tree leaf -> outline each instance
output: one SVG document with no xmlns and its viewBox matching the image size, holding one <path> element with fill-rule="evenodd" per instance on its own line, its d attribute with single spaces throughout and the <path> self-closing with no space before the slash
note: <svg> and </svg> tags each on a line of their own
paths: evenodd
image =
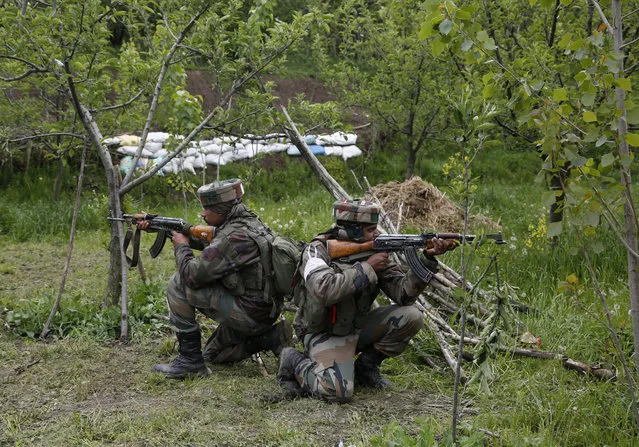
<svg viewBox="0 0 639 447">
<path fill-rule="evenodd" d="M 452 30 L 454 25 L 452 21 L 447 18 L 446 18 L 439 24 L 439 28 L 440 32 L 444 35 L 448 35 Z"/>
<path fill-rule="evenodd" d="M 588 123 L 597 121 L 597 117 L 595 113 L 591 111 L 587 111 L 583 113 L 583 120 Z"/>
<path fill-rule="evenodd" d="M 465 39 L 461 46 L 461 50 L 464 52 L 466 52 L 471 49 L 474 43 L 471 39 Z"/>
<path fill-rule="evenodd" d="M 606 167 L 612 165 L 614 162 L 616 158 L 614 154 L 612 153 L 606 153 L 601 159 L 601 163 L 602 167 Z M 603 137 L 601 138 L 606 138 L 604 137 Z"/>
<path fill-rule="evenodd" d="M 432 54 L 436 57 L 440 55 L 444 50 L 446 48 L 446 44 L 443 42 L 439 36 L 433 40 L 431 50 Z"/>
<path fill-rule="evenodd" d="M 589 225 L 595 227 L 599 225 L 600 221 L 600 214 L 592 211 L 588 211 L 584 216 L 583 220 L 584 224 Z"/>
<path fill-rule="evenodd" d="M 559 222 L 552 222 L 548 224 L 547 235 L 549 237 L 554 237 L 559 236 L 562 232 L 563 226 L 563 222 L 561 221 Z"/>
<path fill-rule="evenodd" d="M 422 24 L 418 37 L 421 40 L 425 39 L 429 37 L 434 33 L 434 29 L 433 22 L 432 20 L 427 20 L 422 23 Z"/>
<path fill-rule="evenodd" d="M 486 84 L 482 90 L 482 98 L 484 99 L 488 99 L 492 98 L 496 90 L 494 85 L 492 84 Z"/>
<path fill-rule="evenodd" d="M 556 195 L 555 191 L 550 190 L 552 191 L 545 191 L 541 196 L 541 203 L 546 207 L 547 207 L 555 203 L 556 199 Z"/>
<path fill-rule="evenodd" d="M 479 42 L 484 42 L 489 39 L 488 33 L 484 30 L 478 31 L 476 37 Z"/>
<path fill-rule="evenodd" d="M 620 88 L 625 91 L 632 91 L 631 79 L 627 78 L 617 78 L 615 82 L 616 85 Z"/>
<path fill-rule="evenodd" d="M 491 51 L 497 49 L 494 39 L 490 38 L 484 42 L 484 48 L 489 51 Z"/>
<path fill-rule="evenodd" d="M 635 147 L 639 146 L 639 134 L 633 133 L 628 133 L 626 136 L 626 142 L 631 146 Z"/>
<path fill-rule="evenodd" d="M 563 88 L 558 88 L 553 91 L 553 100 L 557 102 L 567 100 L 568 98 L 567 90 Z"/>
<path fill-rule="evenodd" d="M 596 94 L 592 93 L 584 93 L 581 97 L 581 101 L 583 106 L 589 107 L 593 106 L 596 98 Z"/>
</svg>

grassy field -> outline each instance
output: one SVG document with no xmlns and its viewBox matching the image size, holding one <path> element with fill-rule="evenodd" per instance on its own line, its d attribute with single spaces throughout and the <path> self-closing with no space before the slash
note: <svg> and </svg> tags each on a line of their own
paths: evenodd
<svg viewBox="0 0 639 447">
<path fill-rule="evenodd" d="M 60 203 L 54 204 L 30 194 L 28 187 L 50 190 L 51 178 L 45 174 L 13 179 L 4 186 L 0 204 L 0 445 L 165 446 L 243 445 L 286 446 L 410 446 L 446 444 L 450 429 L 454 377 L 444 366 L 440 371 L 425 365 L 417 351 L 431 355 L 443 366 L 433 335 L 425 330 L 401 357 L 384 362 L 382 370 L 396 385 L 390 391 L 357 390 L 353 403 L 333 406 L 314 399 L 278 401 L 275 381 L 276 359 L 265 353 L 266 377 L 255 362 L 219 367 L 209 378 L 176 382 L 151 373 L 151 366 L 175 356 L 174 340 L 162 315 L 166 314 L 165 286 L 175 267 L 168 246 L 158 259 L 142 258 L 151 282 L 145 285 L 133 271 L 129 280 L 131 340 L 127 345 L 118 344 L 118 308 L 103 308 L 108 263 L 106 209 L 99 187 L 86 187 L 74 251 L 61 309 L 54 322 L 53 336 L 47 343 L 35 340 L 57 294 L 67 249 L 68 229 L 72 213 L 72 181 Z M 539 200 L 545 184 L 533 182 L 537 167 L 534 153 L 488 154 L 473 171 L 478 177 L 472 212 L 484 214 L 502 225 L 507 242 L 498 255 L 501 280 L 515 286 L 516 298 L 536 311 L 517 315 L 510 330 L 504 329 L 504 340 L 516 345 L 517 334 L 527 331 L 540 338 L 539 349 L 568 354 L 573 359 L 620 369 L 619 358 L 604 327 L 602 306 L 589 286 L 589 280 L 573 239 L 567 236 L 553 249 L 543 234 L 545 209 Z M 491 360 L 490 393 L 470 384 L 462 389 L 461 445 L 529 446 L 636 445 L 637 437 L 624 380 L 605 382 L 564 369 L 561 362 L 498 354 Z M 247 179 L 247 203 L 278 233 L 306 240 L 329 226 L 331 198 L 301 164 L 287 164 L 275 170 L 238 165 L 224 174 Z M 625 255 L 613 237 L 604 230 L 591 240 L 608 248 L 592 256 L 626 354 L 633 352 L 625 275 Z M 129 211 L 140 209 L 198 221 L 198 204 L 189 197 L 185 216 L 181 195 L 157 182 L 126 199 Z M 445 159 L 429 164 L 421 174 L 445 190 L 446 179 L 439 175 Z M 573 273 L 583 287 L 577 299 L 562 293 L 557 285 Z M 387 181 L 398 173 L 375 166 L 366 172 L 372 182 Z M 332 172 L 352 188 L 349 169 L 357 166 L 334 166 Z M 468 277 L 477 279 L 487 259 L 473 257 Z M 458 251 L 444 255 L 442 261 L 454 268 L 460 267 Z M 151 235 L 142 241 L 145 251 L 153 241 Z M 475 367 L 468 362 L 463 367 L 472 373 Z"/>
</svg>

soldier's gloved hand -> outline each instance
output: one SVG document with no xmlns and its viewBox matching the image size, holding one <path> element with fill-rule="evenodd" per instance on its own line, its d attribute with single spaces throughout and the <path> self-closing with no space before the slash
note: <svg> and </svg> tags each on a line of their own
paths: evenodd
<svg viewBox="0 0 639 447">
<path fill-rule="evenodd" d="M 135 226 L 136 225 L 138 229 L 146 231 L 148 231 L 148 226 L 149 228 L 150 222 L 147 220 L 138 220 L 136 221 L 135 222 Z"/>
<path fill-rule="evenodd" d="M 381 253 L 376 253 L 368 258 L 366 262 L 373 268 L 376 273 L 383 270 L 387 267 L 389 259 L 388 253 L 384 252 L 379 252 Z"/>
<path fill-rule="evenodd" d="M 457 247 L 458 243 L 452 239 L 444 239 L 434 238 L 429 241 L 432 242 L 432 247 L 425 250 L 424 251 L 426 255 L 434 256 L 442 254 L 448 251 L 453 250 Z"/>
<path fill-rule="evenodd" d="M 172 234 L 172 242 L 175 248 L 179 245 L 184 244 L 189 245 L 189 240 L 184 234 L 177 232 L 174 231 L 170 234 Z"/>
</svg>

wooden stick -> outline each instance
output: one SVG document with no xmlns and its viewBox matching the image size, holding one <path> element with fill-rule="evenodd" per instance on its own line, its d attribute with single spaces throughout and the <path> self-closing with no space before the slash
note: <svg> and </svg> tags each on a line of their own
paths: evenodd
<svg viewBox="0 0 639 447">
<path fill-rule="evenodd" d="M 286 128 L 286 133 L 291 141 L 298 149 L 303 157 L 309 164 L 313 170 L 318 176 L 320 181 L 336 200 L 346 199 L 350 201 L 351 197 L 334 178 L 333 178 L 310 150 L 297 129 L 294 123 L 288 114 L 286 109 L 283 105 L 281 108 L 283 113 L 288 121 L 290 128 Z"/>
<path fill-rule="evenodd" d="M 438 327 L 432 323 L 427 319 L 425 319 L 425 323 L 428 329 L 435 334 L 437 340 L 443 355 L 450 367 L 453 372 L 457 370 L 458 365 L 454 355 L 453 354 L 451 348 L 446 341 L 444 337 Z M 467 382 L 468 378 L 464 371 L 460 368 L 460 380 L 463 384 Z"/>
<path fill-rule="evenodd" d="M 69 269 L 71 257 L 73 249 L 75 235 L 81 195 L 84 170 L 86 160 L 87 142 L 85 142 L 82 152 L 81 159 L 80 169 L 78 177 L 77 188 L 72 221 L 66 257 L 60 286 L 55 300 L 50 313 L 44 325 L 40 335 L 40 339 L 45 339 L 49 334 L 52 321 L 58 309 L 64 289 Z"/>
<path fill-rule="evenodd" d="M 508 347 L 496 344 L 491 347 L 499 351 L 527 357 L 546 359 L 554 359 L 562 361 L 564 368 L 577 371 L 583 375 L 589 375 L 604 380 L 616 381 L 617 376 L 616 371 L 589 364 L 571 359 L 567 355 L 548 351 L 544 351 L 529 349 L 514 347 Z M 481 340 L 465 336 L 464 341 L 470 344 L 479 344 Z M 459 336 L 450 334 L 450 338 L 459 340 Z"/>
<path fill-rule="evenodd" d="M 261 357 L 260 353 L 256 353 L 252 355 L 252 359 L 257 363 L 262 376 L 266 377 L 270 377 L 269 376 L 268 370 L 267 370 L 262 358 Z"/>
</svg>

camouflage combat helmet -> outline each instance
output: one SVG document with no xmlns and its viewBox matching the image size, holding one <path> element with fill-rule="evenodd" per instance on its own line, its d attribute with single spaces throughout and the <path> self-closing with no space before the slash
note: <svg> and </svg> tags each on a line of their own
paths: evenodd
<svg viewBox="0 0 639 447">
<path fill-rule="evenodd" d="M 243 187 L 241 181 L 238 179 L 229 179 L 204 185 L 197 190 L 197 193 L 203 207 L 211 207 L 219 203 L 230 202 L 242 197 L 244 193 Z"/>
<path fill-rule="evenodd" d="M 335 202 L 333 206 L 333 216 L 337 222 L 350 222 L 360 224 L 377 224 L 379 217 L 379 207 L 372 202 L 359 199 L 354 199 L 352 200 L 344 200 Z"/>
</svg>

